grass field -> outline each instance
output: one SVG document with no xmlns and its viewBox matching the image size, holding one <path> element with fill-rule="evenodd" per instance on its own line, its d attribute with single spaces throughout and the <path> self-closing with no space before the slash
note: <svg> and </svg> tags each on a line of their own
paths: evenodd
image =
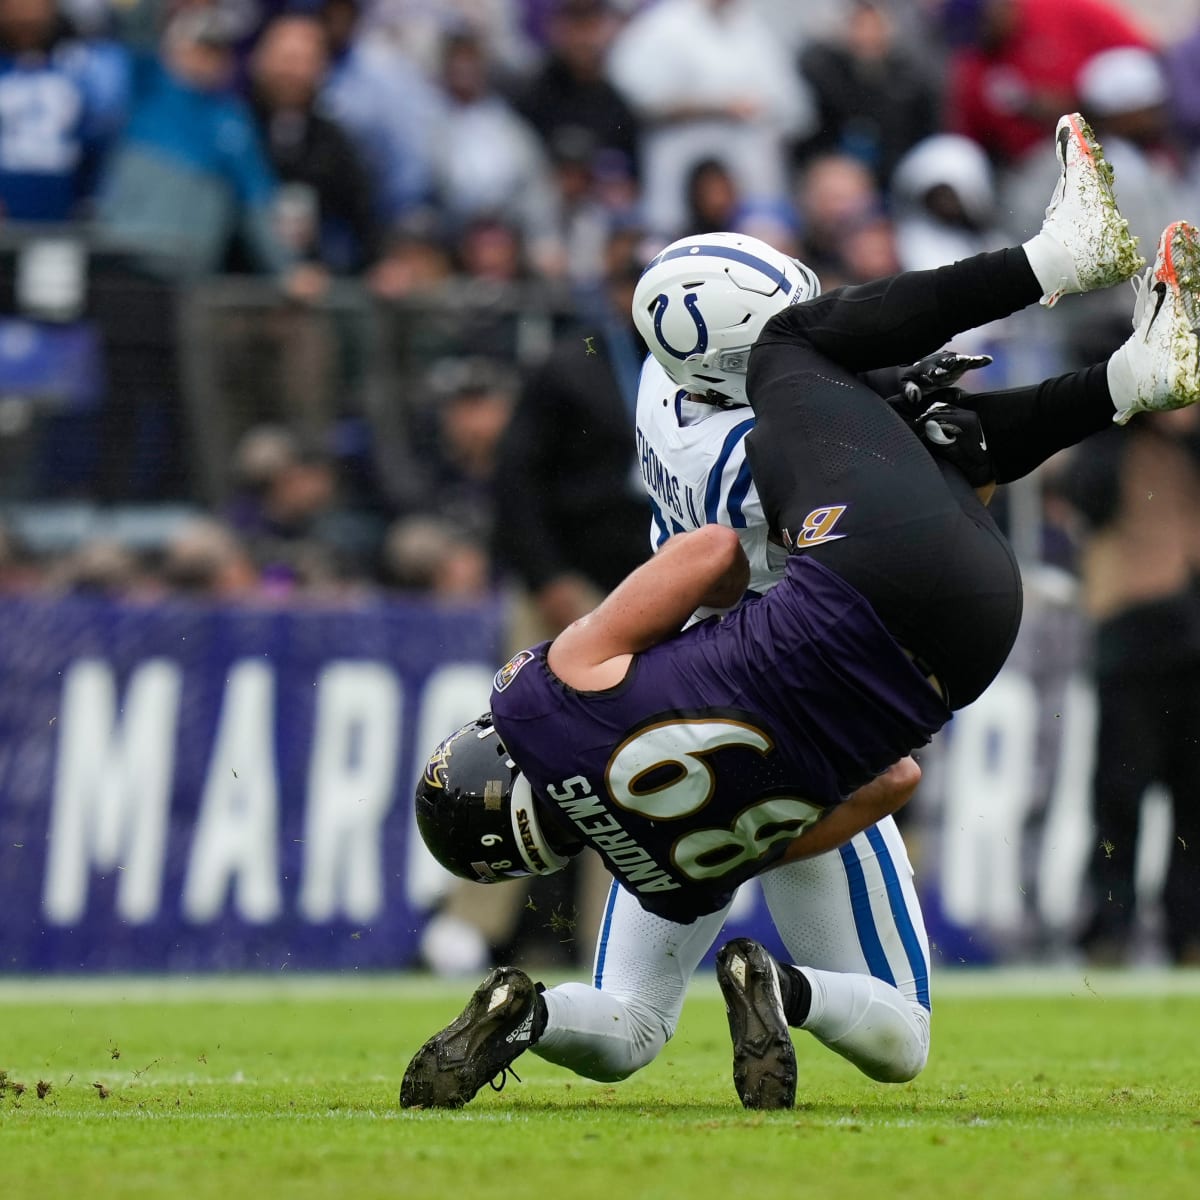
<svg viewBox="0 0 1200 1200">
<path fill-rule="evenodd" d="M 460 1113 L 400 1112 L 395 1101 L 402 1069 L 421 1041 L 458 1011 L 470 989 L 418 979 L 240 981 L 188 984 L 135 981 L 0 985 L 0 1166 L 6 1194 L 24 1197 L 389 1197 L 563 1196 L 563 1200 L 770 1197 L 1186 1197 L 1200 1193 L 1200 974 L 1075 975 L 940 976 L 930 1065 L 914 1083 L 890 1087 L 873 1084 L 803 1034 L 797 1034 L 802 1081 L 795 1111 L 746 1114 L 732 1093 L 723 1010 L 713 982 L 698 980 L 677 1036 L 653 1065 L 617 1087 L 584 1082 L 527 1055 L 501 1095 L 486 1091 Z"/>
</svg>

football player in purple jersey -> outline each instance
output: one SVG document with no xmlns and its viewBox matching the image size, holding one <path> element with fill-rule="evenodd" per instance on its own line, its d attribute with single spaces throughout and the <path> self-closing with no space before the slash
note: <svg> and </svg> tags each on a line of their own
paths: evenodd
<svg viewBox="0 0 1200 1200">
<path fill-rule="evenodd" d="M 859 380 L 862 372 L 928 355 L 955 334 L 1030 304 L 1128 278 L 1140 265 L 1112 199 L 1110 179 L 1087 128 L 1073 115 L 1059 123 L 1063 181 L 1041 233 L 1021 247 L 778 306 L 748 334 L 754 349 L 729 343 L 738 322 L 709 326 L 703 238 L 669 247 L 647 270 L 678 261 L 688 264 L 681 304 L 659 291 L 647 308 L 683 383 L 717 404 L 748 395 L 756 421 L 746 445 L 767 523 L 790 552 L 783 581 L 723 617 L 680 630 L 698 606 L 726 607 L 745 591 L 750 569 L 736 533 L 714 524 L 674 537 L 596 609 L 553 641 L 518 655 L 496 676 L 491 713 L 449 737 L 432 756 L 417 797 L 418 822 L 429 849 L 451 871 L 486 881 L 556 869 L 586 845 L 596 849 L 648 919 L 675 928 L 678 976 L 669 996 L 640 995 L 608 977 L 598 989 L 571 983 L 544 993 L 519 969 L 497 968 L 462 1014 L 415 1055 L 401 1087 L 402 1105 L 459 1107 L 526 1049 L 595 1079 L 622 1078 L 651 1060 L 673 1031 L 687 980 L 716 935 L 738 884 L 783 865 L 824 859 L 906 803 L 920 776 L 908 754 L 986 687 L 1007 657 L 1020 616 L 1020 581 L 1014 557 L 975 491 L 1022 476 L 1058 450 L 1136 412 L 1179 407 L 1200 400 L 1200 233 L 1182 221 L 1167 227 L 1136 310 L 1133 336 L 1106 363 L 1029 388 L 980 396 L 918 414 L 915 429 Z M 804 1027 L 875 1079 L 901 1081 L 920 1071 L 929 1041 L 926 996 L 923 1044 L 906 1031 L 915 1019 L 899 981 L 778 964 L 753 943 L 733 942 L 717 959 L 735 1042 L 735 1083 L 747 1107 L 789 1107 L 797 1080 L 788 1026 Z M 760 273 L 759 292 L 784 285 L 735 245 L 711 256 Z M 914 979 L 928 963 L 922 932 L 899 933 Z M 881 890 L 887 898 L 912 886 L 894 871 Z"/>
</svg>

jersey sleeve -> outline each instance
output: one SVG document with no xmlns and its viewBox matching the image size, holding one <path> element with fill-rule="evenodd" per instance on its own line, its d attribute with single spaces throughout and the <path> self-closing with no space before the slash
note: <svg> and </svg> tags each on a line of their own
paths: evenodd
<svg viewBox="0 0 1200 1200">
<path fill-rule="evenodd" d="M 754 426 L 753 418 L 749 417 L 730 428 L 708 474 L 703 501 L 703 524 L 723 524 L 738 530 L 763 522 L 762 508 L 755 488 L 746 454 L 745 438 Z"/>
<path fill-rule="evenodd" d="M 766 522 L 760 498 L 752 477 L 745 446 L 746 436 L 754 426 L 754 418 L 747 418 L 729 430 L 719 453 L 708 474 L 704 498 L 703 523 L 728 525 L 737 532 L 750 566 L 752 591 L 765 591 L 779 573 L 779 564 L 771 559 Z"/>
</svg>

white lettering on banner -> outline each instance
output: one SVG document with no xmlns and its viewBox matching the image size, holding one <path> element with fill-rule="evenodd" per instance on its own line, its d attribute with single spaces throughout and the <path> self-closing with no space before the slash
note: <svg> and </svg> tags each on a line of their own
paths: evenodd
<svg viewBox="0 0 1200 1200">
<path fill-rule="evenodd" d="M 1095 751 L 1097 701 L 1094 688 L 1084 678 L 1072 678 L 1064 689 L 1061 712 L 1049 714 L 1059 727 L 1061 739 L 1049 807 L 1041 833 L 1038 870 L 1038 898 L 1040 918 L 1052 929 L 1069 930 L 1080 919 L 1083 883 L 1094 838 L 1091 789 Z"/>
<path fill-rule="evenodd" d="M 426 849 L 417 829 L 412 799 L 429 754 L 449 733 L 477 717 L 488 708 L 495 671 L 479 664 L 454 663 L 441 667 L 430 675 L 423 692 L 421 710 L 417 721 L 413 758 L 413 774 L 400 798 L 408 813 L 407 850 L 404 871 L 407 900 L 415 909 L 427 909 L 436 903 L 458 881 L 435 861 Z"/>
<path fill-rule="evenodd" d="M 958 924 L 1017 927 L 1022 914 L 1021 861 L 1023 826 L 1033 798 L 1038 712 L 1038 697 L 1030 679 L 1013 673 L 1002 673 L 975 703 L 957 714 L 948 753 L 941 875 L 943 901 L 947 915 Z"/>
<path fill-rule="evenodd" d="M 107 872 L 120 868 L 115 900 L 117 915 L 135 926 L 153 919 L 159 908 L 182 676 L 179 667 L 165 659 L 150 660 L 138 667 L 130 677 L 120 718 L 113 671 L 105 662 L 86 658 L 70 666 L 64 681 L 42 910 L 50 924 L 71 925 L 85 914 L 91 866 Z"/>
<path fill-rule="evenodd" d="M 368 921 L 380 912 L 384 903 L 381 827 L 393 798 L 402 706 L 400 688 L 394 673 L 381 663 L 344 661 L 332 663 L 323 670 L 318 683 L 314 737 L 309 769 L 300 911 L 311 922 L 324 922 L 341 915 L 356 921 Z"/>
<path fill-rule="evenodd" d="M 206 923 L 221 915 L 231 886 L 238 915 L 249 923 L 267 923 L 280 916 L 282 905 L 277 859 L 278 815 L 278 786 L 274 752 L 274 674 L 264 659 L 238 661 L 232 667 L 224 695 L 215 744 L 211 753 L 183 894 L 183 911 L 189 922 Z"/>
</svg>

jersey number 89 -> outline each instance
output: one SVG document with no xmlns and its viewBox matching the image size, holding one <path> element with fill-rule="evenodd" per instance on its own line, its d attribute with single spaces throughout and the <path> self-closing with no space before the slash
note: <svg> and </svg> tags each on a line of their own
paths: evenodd
<svg viewBox="0 0 1200 1200">
<path fill-rule="evenodd" d="M 616 749 L 605 774 L 609 792 L 620 807 L 659 822 L 691 817 L 709 804 L 717 790 L 718 778 L 707 756 L 722 748 L 738 746 L 766 755 L 775 745 L 764 732 L 747 723 L 728 719 L 698 718 L 673 720 L 643 729 Z M 682 875 L 696 882 L 717 879 L 764 857 L 774 843 L 793 839 L 822 815 L 823 808 L 797 797 L 773 795 L 741 809 L 731 825 L 693 828 L 677 839 L 672 848 L 672 863 Z"/>
</svg>

